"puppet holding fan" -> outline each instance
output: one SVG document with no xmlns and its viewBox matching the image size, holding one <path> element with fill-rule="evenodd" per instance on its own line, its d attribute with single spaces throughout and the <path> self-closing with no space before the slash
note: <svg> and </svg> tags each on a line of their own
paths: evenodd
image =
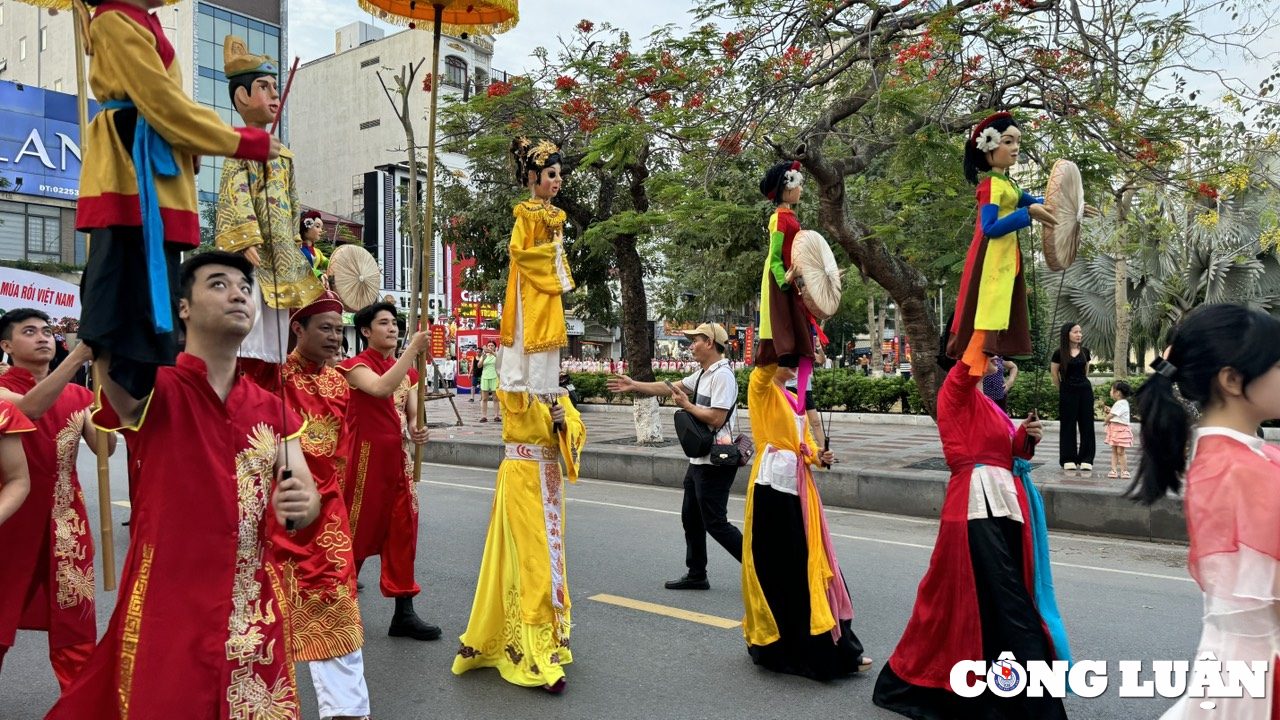
<svg viewBox="0 0 1280 720">
<path fill-rule="evenodd" d="M 986 356 L 1019 357 L 1032 355 L 1026 286 L 1017 232 L 1038 221 L 1043 229 L 1046 256 L 1054 270 L 1063 269 L 1073 260 L 1079 236 L 1079 221 L 1085 216 L 1097 216 L 1097 210 L 1084 204 L 1078 169 L 1069 161 L 1059 160 L 1051 172 L 1048 197 L 1043 201 L 1021 190 L 1008 173 L 1018 162 L 1022 134 L 1011 114 L 1002 111 L 985 119 L 973 130 L 965 146 L 964 167 L 966 178 L 977 187 L 978 216 L 974 236 L 967 255 L 947 348 L 948 356 L 962 360 L 978 376 L 986 366 Z M 979 172 L 988 173 L 979 183 Z"/>
<path fill-rule="evenodd" d="M 762 276 L 760 307 L 759 347 L 754 364 L 760 366 L 778 365 L 797 369 L 797 394 L 792 400 L 797 415 L 804 415 L 804 400 L 814 361 L 814 337 L 824 344 L 827 340 L 818 322 L 831 316 L 839 306 L 842 276 L 827 241 L 817 232 L 802 230 L 793 210 L 802 193 L 803 181 L 800 162 L 787 161 L 775 165 L 768 170 L 759 187 L 762 194 L 777 205 L 768 225 L 769 250 Z"/>
</svg>

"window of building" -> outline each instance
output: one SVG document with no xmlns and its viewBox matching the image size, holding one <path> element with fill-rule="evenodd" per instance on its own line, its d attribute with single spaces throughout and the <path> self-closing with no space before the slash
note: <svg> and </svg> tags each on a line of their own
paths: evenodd
<svg viewBox="0 0 1280 720">
<path fill-rule="evenodd" d="M 4 3 L 0 2 L 0 25 L 3 25 L 4 19 Z"/>
<path fill-rule="evenodd" d="M 447 85 L 459 88 L 465 87 L 467 79 L 467 64 L 463 59 L 456 56 L 447 56 L 445 59 L 446 70 L 444 82 Z"/>
<path fill-rule="evenodd" d="M 60 208 L 16 202 L 0 201 L 0 258 L 8 260 L 24 260 L 32 262 L 61 262 L 61 213 Z"/>
<path fill-rule="evenodd" d="M 53 90 L 60 93 L 63 89 L 63 81 L 60 79 L 56 79 L 53 84 Z"/>
<path fill-rule="evenodd" d="M 27 54 L 27 46 L 26 37 L 21 37 L 19 45 L 19 49 L 20 61 L 25 61 Z"/>
<path fill-rule="evenodd" d="M 48 27 L 41 27 L 39 31 L 39 38 L 40 50 L 44 51 L 48 49 L 47 35 Z"/>
<path fill-rule="evenodd" d="M 361 69 L 377 65 L 380 63 L 380 55 L 372 58 L 364 60 L 360 64 Z"/>
<path fill-rule="evenodd" d="M 374 119 L 376 120 L 367 121 L 360 124 L 360 129 L 365 130 L 380 126 L 380 119 Z"/>
</svg>

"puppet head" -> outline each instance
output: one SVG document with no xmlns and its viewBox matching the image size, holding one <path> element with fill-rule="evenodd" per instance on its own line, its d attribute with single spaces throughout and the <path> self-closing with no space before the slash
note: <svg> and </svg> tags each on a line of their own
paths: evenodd
<svg viewBox="0 0 1280 720">
<path fill-rule="evenodd" d="M 1000 149 L 1003 137 L 1010 128 L 1017 128 L 1017 123 L 1009 112 L 998 112 L 981 121 L 971 133 L 965 145 L 964 170 L 966 178 L 973 184 L 978 184 L 978 172 L 988 172 L 992 170 L 991 158 L 993 153 Z"/>
<path fill-rule="evenodd" d="M 536 198 L 549 200 L 558 193 L 562 180 L 560 169 L 561 159 L 559 147 L 548 140 L 541 140 L 535 143 L 523 136 L 513 140 L 510 150 L 514 160 L 516 180 L 522 186 L 530 189 Z"/>
<path fill-rule="evenodd" d="M 773 166 L 768 170 L 758 186 L 763 196 L 777 204 L 793 204 L 798 201 L 800 191 L 803 185 L 803 176 L 800 162 L 784 161 Z"/>
<path fill-rule="evenodd" d="M 250 54 L 244 39 L 229 34 L 224 41 L 224 71 L 227 78 L 231 102 L 246 124 L 253 127 L 264 128 L 271 126 L 280 108 L 279 88 L 277 83 L 278 67 L 269 57 Z"/>
<path fill-rule="evenodd" d="M 320 212 L 316 210 L 310 210 L 302 214 L 300 221 L 300 226 L 299 230 L 300 236 L 304 242 L 313 245 L 323 237 L 324 225 Z"/>
</svg>

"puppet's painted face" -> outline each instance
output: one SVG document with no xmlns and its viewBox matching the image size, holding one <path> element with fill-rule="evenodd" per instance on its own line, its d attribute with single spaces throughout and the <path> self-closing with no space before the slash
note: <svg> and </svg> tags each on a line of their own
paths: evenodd
<svg viewBox="0 0 1280 720">
<path fill-rule="evenodd" d="M 558 193 L 562 184 L 561 165 L 557 163 L 542 170 L 533 186 L 533 193 L 536 198 L 547 200 L 554 198 Z M 532 177 L 533 171 L 530 171 L 531 178 L 530 182 L 533 182 Z"/>
<path fill-rule="evenodd" d="M 319 218 L 308 218 L 303 220 L 303 226 L 302 239 L 312 245 L 319 241 L 323 235 L 323 221 Z"/>
<path fill-rule="evenodd" d="M 988 162 L 994 170 L 1002 172 L 1017 164 L 1020 150 L 1021 131 L 1015 126 L 1011 126 L 1002 132 L 999 146 L 994 150 L 987 153 Z"/>
<path fill-rule="evenodd" d="M 252 83 L 251 90 L 237 89 L 236 94 L 238 112 L 246 123 L 251 126 L 269 126 L 273 123 L 280 108 L 277 79 L 273 76 L 265 75 L 255 79 Z"/>
<path fill-rule="evenodd" d="M 782 202 L 789 205 L 793 205 L 799 202 L 803 189 L 803 184 L 793 188 L 788 188 L 784 187 L 782 194 Z"/>
</svg>

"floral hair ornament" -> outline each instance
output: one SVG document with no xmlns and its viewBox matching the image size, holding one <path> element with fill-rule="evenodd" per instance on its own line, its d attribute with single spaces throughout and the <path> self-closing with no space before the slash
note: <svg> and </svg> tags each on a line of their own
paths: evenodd
<svg viewBox="0 0 1280 720">
<path fill-rule="evenodd" d="M 999 147 L 1002 133 L 994 128 L 990 127 L 992 123 L 998 120 L 1012 118 L 1011 114 L 1007 112 L 998 112 L 985 119 L 976 126 L 971 135 L 970 141 L 974 143 L 975 147 L 982 152 L 990 152 Z"/>
<path fill-rule="evenodd" d="M 790 169 L 785 172 L 784 177 L 784 187 L 787 189 L 794 189 L 800 187 L 803 182 L 803 177 L 800 171 L 800 162 L 795 162 Z"/>
<path fill-rule="evenodd" d="M 1157 357 L 1150 365 L 1153 371 L 1171 380 L 1174 380 L 1178 371 L 1177 367 L 1163 357 Z"/>
<path fill-rule="evenodd" d="M 532 150 L 527 153 L 534 166 L 541 168 L 546 166 L 548 160 L 551 156 L 559 153 L 559 147 L 548 140 L 544 139 L 534 146 Z"/>
</svg>

